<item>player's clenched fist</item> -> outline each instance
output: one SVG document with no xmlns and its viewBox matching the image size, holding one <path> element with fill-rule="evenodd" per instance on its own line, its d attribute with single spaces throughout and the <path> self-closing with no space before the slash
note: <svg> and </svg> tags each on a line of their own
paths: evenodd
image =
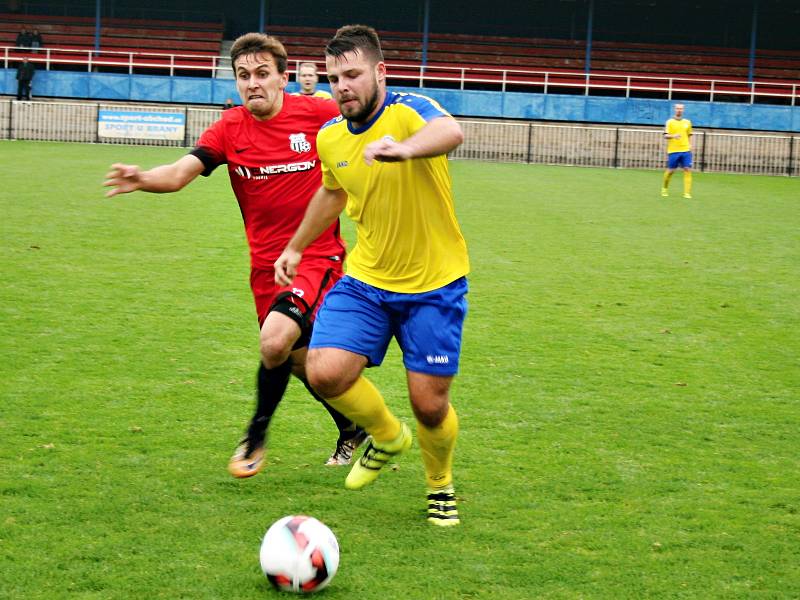
<svg viewBox="0 0 800 600">
<path fill-rule="evenodd" d="M 412 157 L 412 149 L 406 144 L 400 143 L 388 137 L 374 142 L 367 145 L 364 152 L 364 159 L 366 164 L 370 165 L 376 160 L 382 162 L 395 162 L 407 160 Z"/>
<path fill-rule="evenodd" d="M 302 253 L 286 248 L 274 264 L 275 274 L 275 281 L 277 285 L 283 286 L 290 285 L 297 273 L 297 268 L 301 260 Z"/>
</svg>

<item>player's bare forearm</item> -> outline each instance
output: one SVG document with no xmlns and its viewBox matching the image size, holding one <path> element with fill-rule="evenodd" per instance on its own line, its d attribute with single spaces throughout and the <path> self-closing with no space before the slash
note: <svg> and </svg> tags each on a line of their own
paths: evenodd
<svg viewBox="0 0 800 600">
<path fill-rule="evenodd" d="M 442 155 L 447 153 L 459 146 L 465 140 L 461 127 L 454 118 L 448 116 L 437 118 L 430 121 L 421 129 L 403 142 L 412 147 L 412 158 L 422 158 Z"/>
<path fill-rule="evenodd" d="M 344 208 L 347 200 L 347 194 L 341 189 L 331 190 L 321 186 L 311 200 L 301 223 L 281 255 L 275 263 L 275 281 L 280 285 L 289 285 L 294 278 L 304 250 L 337 219 Z"/>
<path fill-rule="evenodd" d="M 178 191 L 184 187 L 192 178 L 187 177 L 183 170 L 174 164 L 170 165 L 164 165 L 150 169 L 142 174 L 142 190 L 153 193 L 168 193 Z"/>
<path fill-rule="evenodd" d="M 113 164 L 110 171 L 106 175 L 103 185 L 113 188 L 106 193 L 107 198 L 118 194 L 136 191 L 143 191 L 155 193 L 166 193 L 178 191 L 184 187 L 201 173 L 204 168 L 202 161 L 193 155 L 186 155 L 174 163 L 160 166 L 143 171 L 137 166 L 118 163 Z"/>
<path fill-rule="evenodd" d="M 374 160 L 389 162 L 393 162 L 410 159 L 432 157 L 446 154 L 461 144 L 465 140 L 460 126 L 456 120 L 449 116 L 442 116 L 432 120 L 410 137 L 400 142 L 392 140 L 380 140 L 368 145 L 363 156 L 368 165 Z"/>
<path fill-rule="evenodd" d="M 301 223 L 294 235 L 286 246 L 297 252 L 301 252 L 338 218 L 346 204 L 347 196 L 343 189 L 331 190 L 321 186 L 312 198 Z"/>
</svg>

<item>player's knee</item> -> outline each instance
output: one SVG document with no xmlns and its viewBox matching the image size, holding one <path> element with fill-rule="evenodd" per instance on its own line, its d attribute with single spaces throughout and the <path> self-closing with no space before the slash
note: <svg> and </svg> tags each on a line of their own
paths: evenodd
<svg viewBox="0 0 800 600">
<path fill-rule="evenodd" d="M 341 395 L 354 385 L 357 378 L 357 374 L 353 377 L 349 375 L 332 363 L 326 360 L 324 356 L 311 350 L 307 356 L 305 368 L 307 380 L 314 390 L 324 398 L 333 398 Z"/>
<path fill-rule="evenodd" d="M 416 419 L 424 426 L 430 428 L 438 427 L 444 420 L 448 413 L 449 404 L 447 397 L 441 398 L 438 397 L 434 398 L 412 400 L 412 406 Z"/>
<path fill-rule="evenodd" d="M 291 340 L 283 339 L 276 336 L 265 335 L 262 333 L 260 340 L 260 348 L 262 363 L 269 369 L 274 368 L 284 363 L 289 356 L 291 349 Z"/>
<path fill-rule="evenodd" d="M 327 369 L 321 368 L 317 368 L 307 363 L 306 368 L 306 376 L 309 383 L 318 394 L 325 398 L 333 398 L 341 395 L 349 388 L 337 373 Z"/>
</svg>

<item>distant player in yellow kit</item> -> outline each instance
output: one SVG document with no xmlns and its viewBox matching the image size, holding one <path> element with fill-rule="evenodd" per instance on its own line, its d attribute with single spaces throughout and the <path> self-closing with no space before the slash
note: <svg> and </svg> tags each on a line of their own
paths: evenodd
<svg viewBox="0 0 800 600">
<path fill-rule="evenodd" d="M 668 156 L 667 169 L 664 174 L 661 196 L 666 198 L 669 194 L 668 189 L 671 177 L 676 169 L 682 168 L 684 173 L 683 186 L 683 198 L 691 199 L 692 177 L 692 156 L 690 138 L 692 134 L 692 125 L 690 120 L 683 118 L 684 104 L 674 104 L 674 116 L 665 123 L 664 137 L 667 141 L 667 152 Z"/>
</svg>

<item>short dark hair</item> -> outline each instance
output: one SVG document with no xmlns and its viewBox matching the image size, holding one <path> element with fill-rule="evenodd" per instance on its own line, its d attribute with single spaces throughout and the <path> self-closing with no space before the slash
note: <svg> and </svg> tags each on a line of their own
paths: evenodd
<svg viewBox="0 0 800 600">
<path fill-rule="evenodd" d="M 276 64 L 279 73 L 283 73 L 286 71 L 288 62 L 287 53 L 282 43 L 277 39 L 271 36 L 261 33 L 247 33 L 237 38 L 234 42 L 230 50 L 231 66 L 235 71 L 235 63 L 238 58 L 244 55 L 267 53 L 272 55 Z"/>
<path fill-rule="evenodd" d="M 340 28 L 326 46 L 325 51 L 326 56 L 339 57 L 348 52 L 362 52 L 376 63 L 384 60 L 378 35 L 374 28 L 364 25 L 348 25 Z"/>
</svg>

